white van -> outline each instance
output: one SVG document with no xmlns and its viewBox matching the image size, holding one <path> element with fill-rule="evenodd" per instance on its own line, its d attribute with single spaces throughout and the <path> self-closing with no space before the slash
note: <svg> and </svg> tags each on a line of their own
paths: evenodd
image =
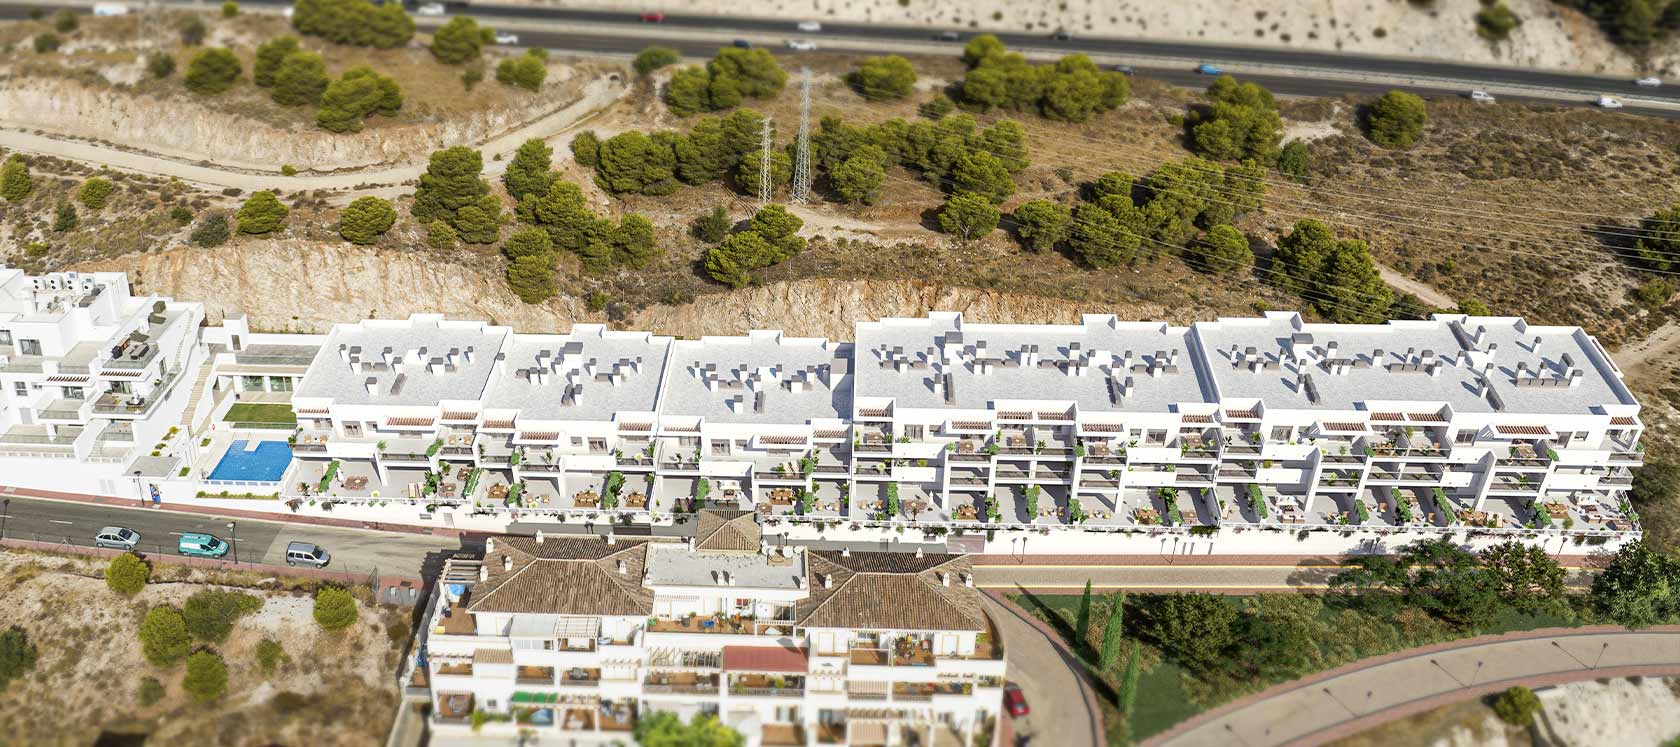
<svg viewBox="0 0 1680 747">
<path fill-rule="evenodd" d="M 97 3 L 92 6 L 92 14 L 95 16 L 121 16 L 126 15 L 130 12 L 128 6 L 122 3 L 107 3 Z"/>
</svg>

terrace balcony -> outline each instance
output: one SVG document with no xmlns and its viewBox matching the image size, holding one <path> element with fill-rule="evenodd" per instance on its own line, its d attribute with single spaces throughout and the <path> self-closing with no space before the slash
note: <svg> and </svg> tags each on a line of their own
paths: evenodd
<svg viewBox="0 0 1680 747">
<path fill-rule="evenodd" d="M 37 412 L 37 419 L 44 421 L 71 422 L 84 422 L 91 413 L 88 399 L 61 398 L 52 401 Z"/>
<path fill-rule="evenodd" d="M 761 696 L 785 698 L 803 698 L 805 690 L 804 678 L 796 675 L 741 674 L 733 676 L 729 686 L 729 693 L 734 696 Z"/>
<path fill-rule="evenodd" d="M 778 747 L 787 746 L 801 746 L 806 744 L 805 734 L 802 726 L 797 724 L 780 724 L 772 723 L 762 725 L 762 736 L 760 744 L 769 746 L 773 745 Z"/>
<path fill-rule="evenodd" d="M 515 675 L 515 683 L 523 685 L 538 685 L 551 686 L 555 684 L 555 668 L 551 666 L 518 666 Z"/>
<path fill-rule="evenodd" d="M 643 684 L 642 689 L 645 694 L 712 695 L 718 692 L 718 675 L 689 672 L 654 672 L 649 674 Z"/>
</svg>

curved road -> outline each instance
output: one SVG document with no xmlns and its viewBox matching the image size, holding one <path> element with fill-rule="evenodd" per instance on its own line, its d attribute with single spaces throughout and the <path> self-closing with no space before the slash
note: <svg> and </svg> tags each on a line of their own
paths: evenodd
<svg viewBox="0 0 1680 747">
<path fill-rule="evenodd" d="M 1096 747 L 1100 744 L 1101 716 L 1090 711 L 1083 696 L 1087 687 L 1075 670 L 1078 664 L 1070 659 L 1040 631 L 1013 609 L 988 596 L 982 596 L 987 614 L 998 628 L 1008 668 L 1008 678 L 1021 687 L 1031 710 L 1027 716 L 1010 722 L 1015 734 L 1032 736 L 1032 743 L 1060 747 Z"/>
<path fill-rule="evenodd" d="M 1538 686 L 1605 677 L 1680 675 L 1680 625 L 1636 631 L 1600 626 L 1575 629 L 1552 629 L 1500 636 L 1487 636 L 1376 657 L 1267 690 L 1196 717 L 1142 743 L 1146 747 L 1225 747 L 1238 744 L 1248 747 L 1305 747 L 1329 742 L 1397 718 L 1504 689 L 1515 684 Z"/>
</svg>

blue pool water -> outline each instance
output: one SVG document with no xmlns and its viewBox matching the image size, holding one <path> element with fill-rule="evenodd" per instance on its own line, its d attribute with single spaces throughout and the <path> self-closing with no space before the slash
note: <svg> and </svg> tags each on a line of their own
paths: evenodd
<svg viewBox="0 0 1680 747">
<path fill-rule="evenodd" d="M 275 482 L 281 479 L 293 457 L 291 447 L 285 441 L 260 441 L 254 451 L 246 452 L 247 440 L 234 440 L 208 478 L 214 480 Z"/>
</svg>

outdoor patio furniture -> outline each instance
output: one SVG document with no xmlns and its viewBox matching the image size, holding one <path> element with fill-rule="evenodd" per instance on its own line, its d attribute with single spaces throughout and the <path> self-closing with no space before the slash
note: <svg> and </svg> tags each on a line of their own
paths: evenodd
<svg viewBox="0 0 1680 747">
<path fill-rule="evenodd" d="M 758 503 L 755 509 L 760 513 L 765 514 L 769 514 L 772 510 L 771 504 L 767 503 Z"/>
<path fill-rule="evenodd" d="M 625 506 L 628 508 L 646 508 L 648 499 L 645 494 L 638 492 L 632 492 L 625 497 Z"/>
<path fill-rule="evenodd" d="M 1568 507 L 1561 503 L 1554 502 L 1544 504 L 1549 516 L 1554 519 L 1561 519 L 1568 517 Z"/>
<path fill-rule="evenodd" d="M 344 485 L 347 490 L 359 490 L 365 488 L 368 482 L 368 478 L 364 476 L 353 476 L 346 479 Z"/>
<path fill-rule="evenodd" d="M 508 492 L 508 486 L 504 484 L 497 484 L 491 486 L 488 490 L 488 496 L 493 501 L 499 501 L 505 498 Z"/>
<path fill-rule="evenodd" d="M 594 508 L 598 506 L 600 498 L 598 494 L 593 491 L 580 491 L 574 495 L 574 503 L 577 507 L 584 508 Z"/>
<path fill-rule="evenodd" d="M 440 488 L 440 496 L 447 498 L 454 497 L 456 494 L 458 489 L 458 485 L 454 483 L 443 483 Z"/>
<path fill-rule="evenodd" d="M 471 472 L 471 467 L 461 467 L 457 472 L 456 479 L 463 482 L 467 479 Z"/>
</svg>

